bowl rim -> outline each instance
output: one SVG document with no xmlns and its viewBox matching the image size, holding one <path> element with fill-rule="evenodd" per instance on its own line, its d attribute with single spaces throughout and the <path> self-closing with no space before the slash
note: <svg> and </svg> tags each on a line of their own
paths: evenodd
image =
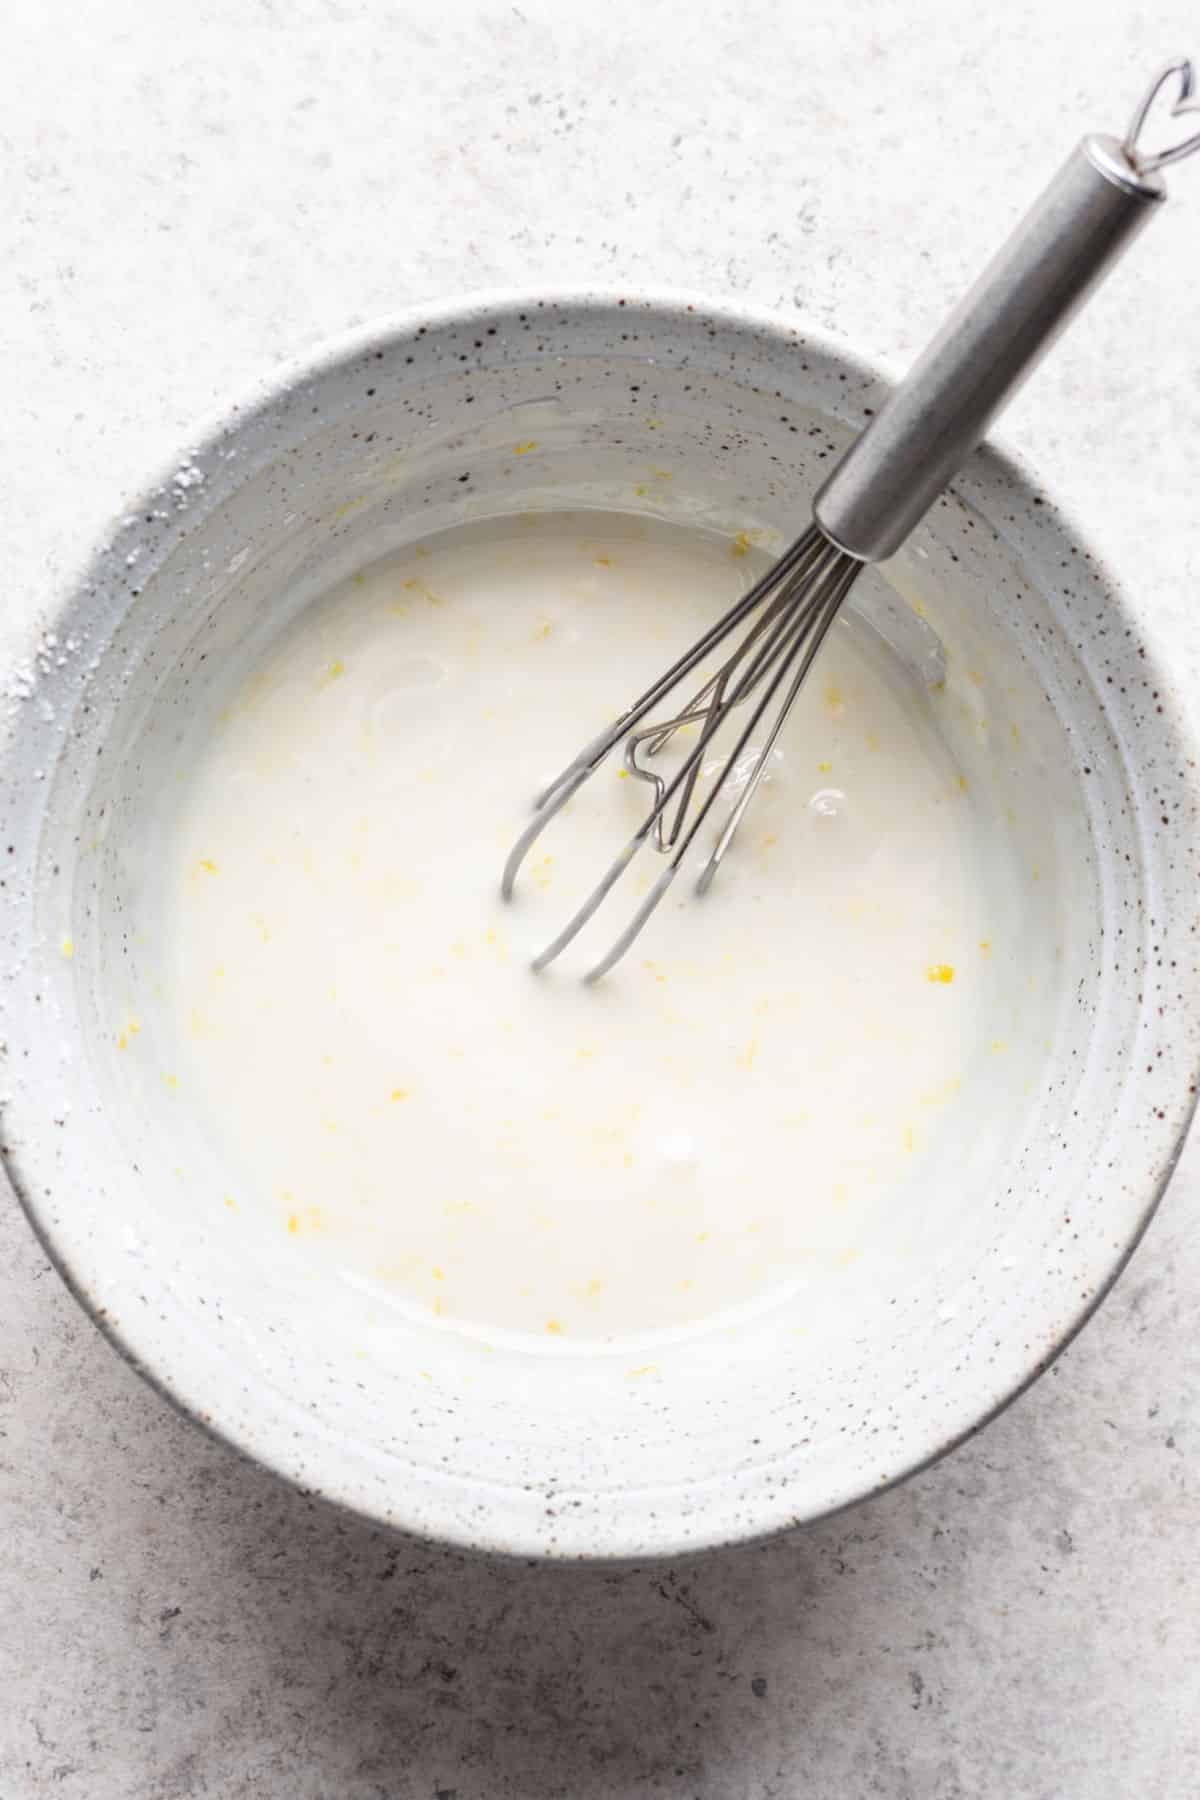
<svg viewBox="0 0 1200 1800">
<path fill-rule="evenodd" d="M 1157 1173 L 1132 1215 L 1124 1240 L 1089 1293 L 1065 1307 L 1046 1347 L 1030 1351 L 1027 1371 L 976 1418 L 941 1430 L 933 1445 L 899 1462 L 885 1480 L 804 1514 L 774 1496 L 763 1496 L 759 1515 L 736 1531 L 705 1528 L 703 1506 L 691 1515 L 701 1528 L 684 1537 L 663 1520 L 634 1544 L 549 1543 L 528 1527 L 523 1535 L 492 1531 L 487 1520 L 462 1529 L 448 1514 L 436 1529 L 372 1507 L 361 1487 L 331 1469 L 314 1478 L 276 1442 L 257 1440 L 251 1411 L 230 1406 L 222 1419 L 219 1393 L 205 1411 L 175 1369 L 144 1359 L 131 1313 L 115 1320 L 89 1286 L 81 1247 L 47 1217 L 17 1155 L 0 1132 L 0 1163 L 42 1249 L 68 1289 L 118 1354 L 179 1413 L 233 1451 L 314 1496 L 378 1525 L 464 1550 L 529 1560 L 618 1564 L 654 1558 L 685 1556 L 760 1542 L 791 1528 L 834 1516 L 910 1479 L 974 1436 L 1018 1399 L 1072 1342 L 1107 1296 L 1141 1241 L 1178 1164 L 1196 1108 L 1200 1081 L 1200 1040 L 1193 1055 L 1188 1098 L 1178 1110 Z M 673 286 L 522 289 L 498 286 L 398 309 L 302 348 L 249 385 L 241 397 L 208 409 L 181 441 L 184 447 L 128 497 L 114 496 L 121 509 L 80 558 L 57 579 L 50 607 L 21 630 L 26 643 L 72 609 L 89 586 L 106 579 L 115 549 L 139 533 L 140 521 L 184 464 L 216 458 L 223 445 L 276 414 L 298 390 L 355 364 L 370 353 L 486 319 L 548 309 L 601 318 L 629 307 L 631 316 L 653 314 L 658 325 L 709 323 L 743 337 L 752 335 L 782 351 L 802 345 L 869 384 L 890 383 L 896 375 L 885 363 L 859 354 L 837 335 L 800 318 L 791 323 L 777 310 Z M 1179 758 L 1191 805 L 1200 814 L 1200 745 L 1161 650 L 1154 625 L 1135 604 L 1119 572 L 1094 551 L 1072 508 L 1048 496 L 1026 455 L 989 435 L 967 465 L 1013 486 L 1029 501 L 1036 495 L 1040 519 L 1087 552 L 1090 568 L 1115 603 L 1137 622 L 1147 669 L 1160 687 L 1163 739 L 1186 752 Z M 19 751 L 20 733 L 0 745 L 0 767 Z M 1175 1015 L 1200 1017 L 1200 992 Z"/>
</svg>

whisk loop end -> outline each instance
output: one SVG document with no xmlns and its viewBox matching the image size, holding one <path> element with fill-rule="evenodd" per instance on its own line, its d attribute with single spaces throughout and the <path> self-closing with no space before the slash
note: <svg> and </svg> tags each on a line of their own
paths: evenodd
<svg viewBox="0 0 1200 1800">
<path fill-rule="evenodd" d="M 706 893 L 764 774 L 773 749 L 823 641 L 862 566 L 812 524 L 755 585 L 607 729 L 596 736 L 539 796 L 533 816 L 506 859 L 501 886 L 505 900 L 512 896 L 520 866 L 541 833 L 619 744 L 623 743 L 625 772 L 653 788 L 646 818 L 560 933 L 533 961 L 535 971 L 549 966 L 583 929 L 646 843 L 672 858 L 611 948 L 584 978 L 597 982 L 623 957 L 669 889 L 687 853 L 733 774 L 751 755 L 752 768 L 700 875 L 697 891 Z M 744 625 L 745 630 L 718 670 L 674 714 L 650 717 L 697 666 Z M 645 764 L 688 726 L 698 729 L 697 743 L 670 778 Z M 718 741 L 732 714 L 755 695 L 759 696 L 730 749 Z M 697 792 L 706 761 L 716 751 L 723 758 L 718 774 L 701 798 Z M 751 742 L 765 728 L 761 745 Z"/>
</svg>

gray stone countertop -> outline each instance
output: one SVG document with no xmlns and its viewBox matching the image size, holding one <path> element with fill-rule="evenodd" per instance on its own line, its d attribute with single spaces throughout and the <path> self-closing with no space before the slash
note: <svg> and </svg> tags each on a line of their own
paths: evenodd
<svg viewBox="0 0 1200 1800">
<path fill-rule="evenodd" d="M 124 1368 L 64 1292 L 7 1191 L 0 1193 L 0 1800 L 624 1800 L 824 1800 L 1175 1800 L 1200 1794 L 1200 1333 L 1200 1155 L 1190 1150 L 1144 1244 L 1102 1311 L 1047 1377 L 964 1450 L 873 1504 L 764 1548 L 622 1573 L 516 1569 L 392 1540 L 290 1490 L 199 1435 Z M 1200 50 L 1200 14 L 1173 0 L 1148 13 L 1053 0 L 974 9 L 927 0 L 827 5 L 667 0 L 440 0 L 13 0 L 0 59 L 0 337 L 4 367 L 2 656 L 11 652 L 111 515 L 216 407 L 321 338 L 409 303 L 491 286 L 681 285 L 810 320 L 899 370 L 1080 131 L 1120 125 L 1146 74 L 1167 53 Z M 1200 169 L 1182 167 L 1174 205 L 1014 408 L 1007 431 L 1140 594 L 1190 681 L 1200 681 L 1198 469 L 1200 465 Z"/>
</svg>

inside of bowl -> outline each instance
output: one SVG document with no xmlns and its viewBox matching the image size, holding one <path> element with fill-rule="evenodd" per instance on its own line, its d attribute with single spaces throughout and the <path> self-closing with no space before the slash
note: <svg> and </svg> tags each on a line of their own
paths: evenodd
<svg viewBox="0 0 1200 1800">
<path fill-rule="evenodd" d="M 232 685 L 285 626 L 337 581 L 406 544 L 477 519 L 589 508 L 662 518 L 781 549 L 803 521 L 807 498 L 849 434 L 847 372 L 833 356 L 798 351 L 785 372 L 736 365 L 712 331 L 664 358 L 635 331 L 588 342 L 589 323 L 544 347 L 514 318 L 437 357 L 407 339 L 324 376 L 261 437 L 163 490 L 161 547 L 131 565 L 131 593 L 89 676 L 87 711 L 53 779 L 61 843 L 76 837 L 68 882 L 47 880 L 47 936 L 69 936 L 73 954 L 55 971 L 63 1013 L 82 1019 L 96 1178 L 89 1228 L 119 1240 L 127 1278 L 122 1307 L 156 1311 L 188 1351 L 217 1425 L 261 1449 L 265 1408 L 273 1414 L 271 1459 L 357 1505 L 439 1535 L 529 1549 L 638 1549 L 732 1535 L 828 1509 L 895 1475 L 962 1427 L 954 1371 L 990 1361 L 1025 1331 L 1025 1298 L 1042 1283 L 1064 1228 L 1063 1196 L 1076 1191 L 1121 1098 L 1122 1046 L 1136 1035 L 1140 946 L 1124 924 L 1143 904 L 1137 820 L 1119 747 L 1080 651 L 1001 520 L 1010 502 L 998 480 L 977 476 L 972 505 L 948 497 L 890 566 L 862 577 L 852 605 L 889 651 L 932 689 L 970 800 L 978 878 L 993 899 L 996 924 L 983 951 L 996 1036 L 968 1067 L 917 1182 L 893 1194 L 851 1259 L 816 1258 L 801 1291 L 743 1316 L 631 1343 L 516 1342 L 404 1315 L 348 1286 L 320 1258 L 284 1256 L 263 1220 L 221 1204 L 231 1184 L 218 1135 L 163 1084 L 172 1059 L 156 963 L 163 929 L 163 853 L 182 786 Z"/>
</svg>

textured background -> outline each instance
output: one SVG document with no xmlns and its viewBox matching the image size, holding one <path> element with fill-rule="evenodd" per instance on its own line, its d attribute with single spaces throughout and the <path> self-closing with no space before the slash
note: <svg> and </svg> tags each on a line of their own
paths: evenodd
<svg viewBox="0 0 1200 1800">
<path fill-rule="evenodd" d="M 67 1298 L 7 1193 L 0 1193 L 0 1800 L 611 1800 L 622 1797 L 1160 1800 L 1200 1793 L 1200 1618 L 1194 1577 L 1200 1528 L 1200 1158 L 1191 1153 L 1116 1294 L 1052 1373 L 973 1444 L 895 1494 L 769 1548 L 622 1574 L 516 1570 L 393 1542 L 285 1489 L 183 1424 L 125 1370 Z M 655 282 L 750 299 L 815 322 L 899 369 L 1081 128 L 1120 126 L 1145 75 L 1165 53 L 1200 50 L 1200 14 L 1171 0 L 1150 11 L 1015 0 L 993 10 L 939 4 L 523 0 L 521 5 L 371 0 L 14 0 L 0 60 L 0 350 L 6 385 L 0 488 L 0 656 L 17 642 L 111 514 L 205 417 L 268 368 L 347 326 L 411 302 L 483 286 Z M 1014 410 L 1007 429 L 1143 596 L 1190 681 L 1200 680 L 1200 631 L 1189 622 L 1198 569 L 1200 168 L 1178 170 L 1175 204 Z"/>
</svg>

